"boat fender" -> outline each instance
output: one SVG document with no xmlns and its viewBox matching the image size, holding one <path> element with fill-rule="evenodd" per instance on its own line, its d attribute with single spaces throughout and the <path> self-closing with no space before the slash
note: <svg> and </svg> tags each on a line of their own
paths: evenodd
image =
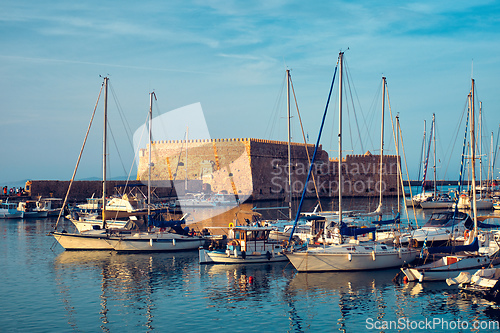
<svg viewBox="0 0 500 333">
<path fill-rule="evenodd" d="M 464 233 L 464 238 L 465 240 L 469 239 L 469 231 L 467 228 Z"/>
<path fill-rule="evenodd" d="M 246 259 L 246 252 L 244 251 L 241 252 L 242 259 Z"/>
<path fill-rule="evenodd" d="M 270 260 L 272 256 L 270 252 L 268 251 L 267 250 L 266 255 L 267 259 Z"/>
<path fill-rule="evenodd" d="M 350 253 L 348 253 L 348 260 L 351 261 L 352 261 L 352 254 Z"/>
<path fill-rule="evenodd" d="M 401 253 L 401 248 L 398 248 L 398 256 L 400 260 L 402 258 Z"/>
<path fill-rule="evenodd" d="M 149 242 L 149 243 L 152 248 L 153 244 L 153 239 L 151 238 Z"/>
<path fill-rule="evenodd" d="M 172 243 L 174 247 L 176 244 L 176 239 L 174 239 L 176 238 L 172 239 Z"/>
<path fill-rule="evenodd" d="M 376 260 L 375 251 L 372 251 L 372 258 L 374 262 Z"/>
</svg>

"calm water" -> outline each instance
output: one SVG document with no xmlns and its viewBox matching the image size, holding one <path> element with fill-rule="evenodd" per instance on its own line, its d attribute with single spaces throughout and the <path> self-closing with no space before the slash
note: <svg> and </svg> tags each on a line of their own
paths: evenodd
<svg viewBox="0 0 500 333">
<path fill-rule="evenodd" d="M 65 252 L 57 243 L 52 250 L 53 238 L 46 235 L 52 228 L 53 219 L 39 220 L 0 220 L 1 249 L 0 266 L 2 274 L 0 312 L 0 331 L 18 332 L 124 332 L 199 332 L 327 332 L 398 331 L 396 326 L 391 329 L 379 329 L 385 321 L 399 324 L 399 331 L 416 330 L 421 331 L 471 331 L 474 321 L 485 328 L 500 319 L 500 311 L 486 301 L 465 295 L 443 283 L 397 285 L 391 281 L 398 269 L 357 273 L 332 273 L 298 274 L 290 264 L 235 266 L 199 266 L 197 252 L 138 254 L 119 254 L 108 252 Z M 424 327 L 426 319 L 436 325 Z"/>
</svg>

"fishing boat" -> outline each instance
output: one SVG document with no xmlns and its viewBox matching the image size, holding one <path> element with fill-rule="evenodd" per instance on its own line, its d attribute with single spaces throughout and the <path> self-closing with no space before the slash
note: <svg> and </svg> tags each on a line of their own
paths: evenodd
<svg viewBox="0 0 500 333">
<path fill-rule="evenodd" d="M 48 210 L 39 208 L 37 205 L 37 201 L 33 200 L 26 200 L 28 201 L 19 202 L 17 208 L 18 210 L 23 212 L 23 218 L 43 218 L 48 216 Z"/>
<path fill-rule="evenodd" d="M 340 236 L 337 243 L 316 246 L 308 245 L 306 249 L 298 249 L 290 248 L 286 255 L 294 267 L 300 272 L 349 271 L 378 269 L 401 266 L 414 260 L 416 256 L 416 251 L 410 248 L 381 244 L 375 241 L 361 241 L 355 238 L 360 233 L 374 232 L 377 228 L 347 228 L 343 222 L 342 205 L 342 173 L 338 172 L 339 176 L 338 189 L 339 204 L 338 219 L 333 231 Z M 343 52 L 339 52 L 339 101 L 338 170 L 342 170 L 342 96 Z M 381 141 L 381 165 L 383 156 L 383 141 L 384 115 L 386 92 L 386 80 L 383 76 L 382 120 Z M 304 199 L 307 185 L 305 185 L 294 226 L 297 222 Z M 327 109 L 326 107 L 319 133 L 316 149 L 319 145 L 323 125 L 326 115 Z M 315 150 L 306 181 L 309 181 L 317 150 Z M 324 233 L 328 232 L 325 227 Z"/>
<path fill-rule="evenodd" d="M 272 227 L 256 225 L 250 226 L 234 226 L 229 229 L 229 236 L 226 246 L 221 248 L 216 248 L 212 245 L 207 249 L 199 247 L 199 264 L 239 264 L 262 263 L 289 261 L 283 251 L 282 242 L 275 240 L 269 238 L 269 234 L 273 229 Z"/>
<path fill-rule="evenodd" d="M 468 96 L 469 108 L 469 116 L 471 123 L 470 129 L 471 153 L 472 191 L 472 197 L 473 231 L 467 235 L 466 244 L 462 245 L 453 244 L 446 247 L 434 247 L 426 248 L 422 249 L 429 254 L 436 253 L 445 253 L 449 252 L 458 253 L 465 253 L 458 255 L 448 255 L 443 257 L 439 260 L 426 264 L 414 267 L 400 268 L 409 281 L 417 281 L 421 282 L 428 281 L 442 281 L 455 276 L 460 272 L 465 271 L 475 271 L 480 268 L 495 264 L 497 260 L 495 255 L 479 254 L 478 227 L 478 222 L 476 201 L 475 174 L 475 145 L 474 122 L 474 79 L 472 79 L 471 91 Z"/>
<path fill-rule="evenodd" d="M 18 204 L 14 203 L 5 202 L 1 202 L 0 205 L 0 218 L 4 219 L 19 218 L 23 218 L 24 214 L 24 211 L 17 210 Z"/>
</svg>

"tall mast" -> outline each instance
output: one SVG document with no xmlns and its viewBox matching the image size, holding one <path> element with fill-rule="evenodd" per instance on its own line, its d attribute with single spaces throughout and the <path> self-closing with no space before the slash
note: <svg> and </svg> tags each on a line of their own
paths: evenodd
<svg viewBox="0 0 500 333">
<path fill-rule="evenodd" d="M 475 125 L 474 102 L 474 85 L 475 81 L 472 78 L 472 85 L 471 92 L 469 96 L 470 110 L 471 127 L 470 131 L 471 141 L 471 168 L 472 176 L 471 174 L 472 182 L 472 209 L 474 225 L 474 237 L 477 237 L 477 209 L 476 195 L 475 172 L 475 136 L 474 129 Z"/>
<path fill-rule="evenodd" d="M 107 153 L 107 106 L 108 88 L 108 84 L 109 78 L 105 76 L 104 81 L 105 88 L 104 101 L 104 115 L 103 138 L 103 178 L 102 201 L 102 211 L 103 229 L 106 225 L 105 209 L 106 205 L 106 171 L 107 167 L 106 163 Z"/>
<path fill-rule="evenodd" d="M 380 145 L 381 149 L 380 158 L 380 167 L 379 171 L 380 175 L 379 184 L 379 207 L 381 210 L 382 206 L 382 186 L 383 176 L 382 172 L 383 168 L 383 162 L 384 140 L 384 120 L 385 106 L 386 84 L 386 77 L 382 77 L 383 83 L 383 88 L 382 107 L 382 111 L 381 132 L 381 140 Z"/>
<path fill-rule="evenodd" d="M 151 94 L 150 92 L 150 99 L 149 120 L 149 144 L 148 142 L 149 147 L 148 168 L 148 225 L 151 214 L 151 204 L 150 200 L 151 186 L 151 169 L 153 165 L 152 162 L 152 112 L 153 100 L 153 96 L 155 96 L 154 92 L 153 91 Z"/>
<path fill-rule="evenodd" d="M 432 123 L 433 133 L 433 144 L 434 148 L 433 157 L 433 162 L 434 182 L 434 198 L 436 201 L 437 195 L 437 191 L 436 186 L 437 188 L 436 171 L 436 135 L 435 118 L 435 114 L 433 113 Z"/>
<path fill-rule="evenodd" d="M 480 188 L 480 198 L 484 197 L 483 196 L 482 191 L 482 103 L 480 100 L 479 105 L 479 133 L 478 138 L 479 136 L 479 143 L 478 141 L 479 147 L 479 162 L 480 184 L 479 182 Z"/>
<path fill-rule="evenodd" d="M 342 192 L 343 188 L 342 177 L 342 93 L 343 71 L 343 52 L 339 52 L 339 57 L 340 68 L 339 75 L 339 126 L 338 143 L 338 147 L 339 151 L 338 154 L 339 158 L 338 163 L 338 172 L 339 182 L 338 186 L 339 192 L 339 209 L 338 207 L 339 215 L 339 223 L 343 222 L 342 221 Z"/>
<path fill-rule="evenodd" d="M 289 199 L 288 203 L 289 207 L 289 219 L 292 220 L 292 203 L 291 170 L 291 126 L 290 103 L 290 70 L 286 69 L 287 89 L 287 118 L 288 140 L 288 177 Z"/>
<path fill-rule="evenodd" d="M 188 184 L 188 127 L 186 127 L 186 142 L 185 163 L 185 193 L 187 192 Z"/>
</svg>

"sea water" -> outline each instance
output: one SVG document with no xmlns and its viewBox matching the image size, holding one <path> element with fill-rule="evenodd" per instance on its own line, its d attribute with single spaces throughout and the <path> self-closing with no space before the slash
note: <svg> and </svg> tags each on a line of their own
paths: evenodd
<svg viewBox="0 0 500 333">
<path fill-rule="evenodd" d="M 198 251 L 168 253 L 120 254 L 108 251 L 64 251 L 49 234 L 56 219 L 37 219 L 0 220 L 0 275 L 0 331 L 5 332 L 276 332 L 349 332 L 446 331 L 461 332 L 498 330 L 500 311 L 495 305 L 480 298 L 468 295 L 443 282 L 403 284 L 392 282 L 399 269 L 360 272 L 312 273 L 297 273 L 290 263 L 246 265 L 198 265 Z"/>
</svg>

